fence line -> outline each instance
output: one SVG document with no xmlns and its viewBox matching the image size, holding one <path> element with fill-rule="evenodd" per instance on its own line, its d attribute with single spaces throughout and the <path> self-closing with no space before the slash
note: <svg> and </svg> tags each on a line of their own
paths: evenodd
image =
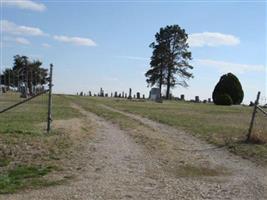
<svg viewBox="0 0 267 200">
<path fill-rule="evenodd" d="M 251 141 L 252 130 L 255 122 L 255 119 L 257 111 L 258 109 L 261 112 L 267 117 L 267 112 L 259 106 L 259 101 L 261 92 L 258 92 L 257 97 L 255 101 L 253 110 L 250 124 L 248 132 L 247 139 L 246 141 L 248 142 Z"/>
<path fill-rule="evenodd" d="M 22 81 L 20 82 L 18 77 L 18 79 L 17 80 L 13 79 L 13 84 L 10 80 L 10 74 L 7 75 L 9 76 L 5 76 L 1 77 L 1 74 L 0 75 L 1 78 L 5 79 L 0 81 L 0 89 L 2 93 L 2 90 L 1 81 L 4 83 L 4 94 L 7 87 L 9 91 L 11 89 L 9 88 L 17 87 L 17 92 L 21 92 L 21 97 L 27 98 L 25 99 L 5 108 L 1 110 L 0 109 L 0 114 L 1 114 L 10 110 L 11 110 L 16 107 L 30 101 L 35 98 L 44 94 L 48 92 L 48 100 L 47 119 L 47 127 L 46 129 L 48 133 L 51 131 L 52 113 L 52 86 L 53 88 L 52 80 L 53 70 L 53 66 L 54 65 L 50 64 L 50 74 L 48 78 L 49 82 L 48 84 L 49 88 L 47 89 L 42 88 L 44 89 L 43 90 L 38 92 L 39 93 L 33 93 L 32 87 L 31 86 L 31 91 L 29 91 L 31 96 L 29 98 L 28 95 L 28 87 L 27 83 L 28 81 L 27 79 L 28 75 L 27 73 L 26 77 L 22 77 Z M 26 83 L 23 90 L 20 89 L 20 83 Z M 31 84 L 33 85 L 34 82 L 39 82 L 37 81 L 35 76 L 35 79 L 31 78 Z M 0 95 L 4 95 L 2 94 L 0 93 Z M 4 77 L 9 77 L 7 78 Z"/>
</svg>

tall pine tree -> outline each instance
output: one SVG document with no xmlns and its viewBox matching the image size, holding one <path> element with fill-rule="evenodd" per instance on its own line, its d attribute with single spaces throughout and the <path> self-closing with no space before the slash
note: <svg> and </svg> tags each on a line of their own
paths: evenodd
<svg viewBox="0 0 267 200">
<path fill-rule="evenodd" d="M 153 53 L 151 58 L 150 67 L 146 74 L 147 79 L 147 83 L 152 86 L 154 85 L 158 85 L 160 89 L 164 86 L 167 88 L 166 93 L 166 98 L 169 99 L 170 95 L 170 89 L 176 86 L 176 85 L 180 85 L 184 87 L 188 87 L 187 80 L 194 76 L 188 70 L 193 69 L 189 62 L 192 58 L 189 50 L 189 46 L 187 42 L 188 36 L 183 28 L 182 30 L 178 25 L 173 25 L 171 26 L 166 26 L 165 28 L 161 28 L 159 32 L 155 36 L 156 41 L 151 44 L 150 47 L 153 48 Z"/>
</svg>

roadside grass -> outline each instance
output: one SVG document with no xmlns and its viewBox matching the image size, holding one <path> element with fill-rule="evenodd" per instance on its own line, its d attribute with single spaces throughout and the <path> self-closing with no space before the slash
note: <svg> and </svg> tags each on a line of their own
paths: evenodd
<svg viewBox="0 0 267 200">
<path fill-rule="evenodd" d="M 30 101 L 15 108 L 4 113 L 0 114 L 0 134 L 9 133 L 25 134 L 38 135 L 43 133 L 45 129 L 45 124 L 43 127 L 37 125 L 40 123 L 46 122 L 47 118 L 47 109 L 48 99 L 47 95 L 42 95 Z M 53 95 L 53 104 L 52 108 L 53 114 L 53 120 L 62 119 L 68 119 L 78 117 L 80 116 L 79 112 L 69 106 L 68 100 L 62 96 L 58 95 Z M 22 100 L 15 94 L 6 95 L 0 96 L 0 109 L 6 108 L 6 107 L 18 102 Z"/>
<path fill-rule="evenodd" d="M 46 166 L 48 167 L 40 166 L 17 166 L 16 168 L 9 170 L 5 173 L 0 175 L 0 194 L 11 193 L 15 192 L 19 189 L 30 188 L 38 188 L 42 186 L 51 186 L 57 184 L 57 181 L 51 181 L 43 179 L 44 176 L 53 170 L 54 166 Z"/>
<path fill-rule="evenodd" d="M 47 95 L 43 95 L 4 113 L 0 114 L 0 193 L 12 193 L 18 190 L 28 188 L 35 188 L 43 186 L 47 186 L 61 183 L 63 181 L 53 180 L 46 180 L 43 176 L 49 173 L 60 171 L 59 165 L 61 164 L 61 160 L 67 153 L 73 142 L 67 133 L 62 130 L 57 129 L 52 126 L 52 132 L 48 134 L 45 132 L 47 116 Z M 53 105 L 52 109 L 53 113 L 53 120 L 64 120 L 81 117 L 81 114 L 70 106 L 70 102 L 64 96 L 58 95 L 53 95 Z M 21 100 L 16 94 L 5 94 L 0 97 L 0 110 Z"/>
<path fill-rule="evenodd" d="M 83 97 L 83 101 L 90 102 L 92 106 L 91 110 L 97 110 L 94 112 L 99 112 L 103 116 L 103 109 L 98 106 L 99 104 L 103 104 L 119 110 L 143 116 L 161 123 L 169 125 L 194 135 L 210 143 L 220 146 L 225 145 L 229 150 L 231 152 L 256 162 L 260 164 L 267 165 L 267 144 L 253 144 L 244 142 L 247 134 L 249 124 L 251 117 L 252 109 L 251 107 L 237 106 L 218 106 L 211 104 L 200 104 L 185 102 L 169 101 L 165 101 L 161 104 L 148 101 L 130 101 L 111 98 L 87 97 Z M 266 118 L 261 118 L 261 124 L 266 128 Z M 265 136 L 267 135 L 267 129 L 263 128 L 261 133 Z M 260 127 L 254 126 L 256 131 Z"/>
</svg>

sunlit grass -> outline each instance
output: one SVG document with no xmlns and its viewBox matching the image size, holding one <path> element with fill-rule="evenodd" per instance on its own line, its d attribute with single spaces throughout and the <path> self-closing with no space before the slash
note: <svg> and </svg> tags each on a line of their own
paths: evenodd
<svg viewBox="0 0 267 200">
<path fill-rule="evenodd" d="M 93 112 L 102 116 L 106 115 L 103 107 L 99 106 L 101 104 L 107 105 L 116 109 L 140 115 L 149 118 L 158 122 L 170 125 L 209 142 L 219 146 L 224 145 L 228 147 L 229 151 L 260 163 L 267 164 L 267 144 L 249 144 L 244 142 L 246 138 L 251 117 L 252 109 L 251 107 L 239 106 L 218 106 L 211 104 L 203 104 L 186 102 L 168 101 L 164 101 L 162 104 L 149 101 L 144 102 L 142 101 L 130 101 L 122 99 L 91 97 L 72 97 L 78 99 Z M 265 121 L 261 119 L 261 124 L 264 128 L 267 122 L 264 117 Z M 257 129 L 257 123 L 254 128 L 255 132 Z"/>
</svg>

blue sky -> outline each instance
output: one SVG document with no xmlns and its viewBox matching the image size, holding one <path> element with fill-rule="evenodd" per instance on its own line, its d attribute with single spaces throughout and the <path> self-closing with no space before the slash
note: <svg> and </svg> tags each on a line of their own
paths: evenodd
<svg viewBox="0 0 267 200">
<path fill-rule="evenodd" d="M 152 51 L 148 45 L 154 41 L 154 35 L 160 28 L 168 25 L 177 24 L 184 28 L 189 35 L 189 43 L 193 58 L 191 63 L 194 67 L 193 72 L 195 78 L 189 81 L 189 87 L 185 89 L 177 86 L 172 92 L 175 96 L 185 95 L 188 100 L 197 95 L 202 99 L 211 97 L 212 92 L 221 75 L 228 72 L 236 74 L 242 83 L 245 96 L 244 103 L 255 99 L 257 91 L 262 91 L 266 97 L 266 62 L 266 2 L 262 1 L 231 2 L 193 1 L 189 2 L 183 1 L 176 2 L 152 1 L 125 2 L 121 1 L 35 1 L 25 0 L 21 1 L 1 0 L 1 69 L 12 66 L 14 55 L 19 54 L 43 61 L 43 66 L 48 67 L 50 62 L 55 65 L 54 81 L 55 85 L 54 91 L 58 93 L 75 93 L 79 91 L 98 93 L 101 86 L 105 92 L 123 91 L 127 92 L 131 86 L 134 93 L 138 91 L 147 95 L 149 91 L 146 84 L 144 74 L 149 69 L 149 61 Z"/>
</svg>

